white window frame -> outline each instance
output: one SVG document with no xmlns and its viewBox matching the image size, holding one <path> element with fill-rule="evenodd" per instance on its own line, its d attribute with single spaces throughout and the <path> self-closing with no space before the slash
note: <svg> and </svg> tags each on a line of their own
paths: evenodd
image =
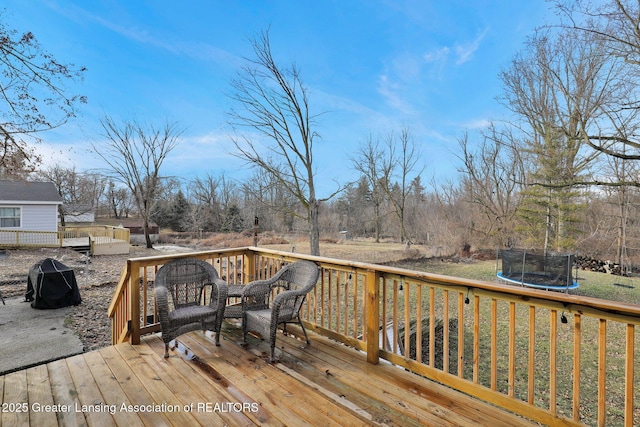
<svg viewBox="0 0 640 427">
<path fill-rule="evenodd" d="M 21 228 L 22 222 L 22 207 L 18 206 L 0 206 L 0 228 L 5 229 L 16 229 Z M 18 220 L 18 226 L 6 226 L 3 224 L 5 219 L 9 219 Z M 4 216 L 4 209 L 13 209 L 17 210 L 17 216 Z"/>
</svg>

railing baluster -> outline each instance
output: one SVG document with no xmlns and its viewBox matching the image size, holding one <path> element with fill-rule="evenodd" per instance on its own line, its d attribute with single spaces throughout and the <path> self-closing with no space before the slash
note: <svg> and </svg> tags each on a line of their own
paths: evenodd
<svg viewBox="0 0 640 427">
<path fill-rule="evenodd" d="M 549 409 L 551 413 L 555 415 L 557 410 L 557 310 L 551 310 L 550 315 L 550 334 L 549 341 L 550 339 L 549 354 Z"/>
<path fill-rule="evenodd" d="M 353 289 L 353 335 L 355 338 L 358 334 L 358 284 L 354 283 L 352 287 Z M 349 293 L 345 292 L 345 300 Z M 349 318 L 345 311 L 345 319 Z M 345 310 L 349 306 L 345 304 Z M 346 283 L 349 284 L 349 282 L 347 279 Z M 362 290 L 366 292 L 366 288 Z M 366 334 L 366 330 L 364 335 Z M 346 276 L 346 271 L 345 274 Z M 364 310 L 363 313 L 364 315 Z"/>
<path fill-rule="evenodd" d="M 465 329 L 464 314 L 464 294 L 460 291 L 458 294 L 458 346 L 457 354 L 458 368 L 457 366 L 458 373 L 458 377 L 464 378 L 464 333 Z"/>
<path fill-rule="evenodd" d="M 529 333 L 528 356 L 528 402 L 530 405 L 534 405 L 535 393 L 535 364 L 536 342 L 536 306 L 529 306 Z"/>
<path fill-rule="evenodd" d="M 629 427 L 633 426 L 634 406 L 634 384 L 635 342 L 634 324 L 627 324 L 626 327 L 625 366 L 625 406 L 624 410 L 625 414 L 625 426 Z"/>
<path fill-rule="evenodd" d="M 379 274 L 374 270 L 369 270 L 364 278 L 365 283 L 363 287 L 366 291 L 365 302 L 370 308 L 363 311 L 367 312 L 367 318 L 366 320 L 368 333 L 367 338 L 367 361 L 376 365 L 379 361 L 380 336 L 378 332 L 380 327 L 379 311 L 379 302 L 380 298 L 378 293 L 379 287 Z"/>
<path fill-rule="evenodd" d="M 573 354 L 574 358 L 573 375 L 573 391 L 572 414 L 574 421 L 580 421 L 580 396 L 581 392 L 580 388 L 581 374 L 581 335 L 582 331 L 581 314 L 574 314 L 574 345 Z"/>
<path fill-rule="evenodd" d="M 337 310 L 336 317 L 337 315 L 336 323 L 337 325 L 336 330 L 339 332 L 344 327 L 343 334 L 348 337 L 348 334 L 346 328 L 346 324 L 342 322 L 343 317 L 346 322 L 347 318 L 346 314 L 343 316 L 344 312 L 345 314 L 347 305 L 344 297 L 346 294 L 346 290 L 343 294 L 340 281 L 341 271 L 333 270 L 334 274 L 336 290 Z"/>
<path fill-rule="evenodd" d="M 449 373 L 449 327 L 450 329 L 449 320 L 449 291 L 445 289 L 443 295 L 443 370 L 445 373 Z"/>
<path fill-rule="evenodd" d="M 430 286 L 429 291 L 429 323 L 430 327 L 429 344 L 429 366 L 435 368 L 435 336 L 436 332 L 435 317 L 435 288 Z"/>
<path fill-rule="evenodd" d="M 598 405 L 597 426 L 606 426 L 606 335 L 607 323 L 605 319 L 599 319 L 598 353 Z"/>
<path fill-rule="evenodd" d="M 479 383 L 479 373 L 480 367 L 479 363 L 480 341 L 480 299 L 478 296 L 474 296 L 474 323 L 473 328 L 474 332 L 473 345 L 473 382 L 477 384 Z"/>
<path fill-rule="evenodd" d="M 492 297 L 491 304 L 491 386 L 490 384 L 491 390 L 497 390 L 497 366 L 498 362 L 497 357 L 497 307 L 498 303 L 496 299 Z"/>
<path fill-rule="evenodd" d="M 320 310 L 320 327 L 327 328 L 326 322 L 325 311 L 327 307 L 325 306 L 325 302 L 328 301 L 330 306 L 330 299 L 325 299 L 324 296 L 325 292 L 326 274 L 327 271 L 326 268 L 321 268 L 321 279 L 320 288 L 321 288 L 320 295 L 321 295 L 320 302 L 321 305 Z"/>
<path fill-rule="evenodd" d="M 516 321 L 515 310 L 515 303 L 510 301 L 509 306 L 509 333 L 508 376 L 508 396 L 513 398 L 515 390 L 515 353 L 516 349 L 515 338 L 515 325 Z"/>
<path fill-rule="evenodd" d="M 416 361 L 422 362 L 422 287 L 417 283 L 416 296 L 416 352 Z"/>
<path fill-rule="evenodd" d="M 399 339 L 398 310 L 399 300 L 398 295 L 399 291 L 397 282 L 394 278 L 393 283 L 393 306 L 392 304 L 393 310 L 393 339 L 394 353 L 399 347 Z"/>
<path fill-rule="evenodd" d="M 364 277 L 362 282 L 358 280 L 358 276 L 354 271 L 353 287 L 354 285 L 354 305 L 358 308 L 357 297 L 358 293 L 355 292 L 356 288 L 357 290 L 360 283 L 360 296 L 363 302 L 362 311 L 362 316 L 354 316 L 354 325 L 357 326 L 359 317 L 365 318 L 369 315 L 368 310 L 373 308 L 367 303 L 369 302 L 367 299 L 368 291 L 366 281 L 366 276 Z M 368 326 L 366 321 L 360 321 L 361 329 L 361 334 L 366 337 L 367 331 L 367 326 Z M 381 325 L 379 319 L 379 314 L 376 310 L 376 317 L 378 321 L 378 329 Z M 375 294 L 379 297 L 379 289 L 377 286 Z M 379 310 L 379 299 L 376 304 Z M 379 334 L 376 335 L 379 337 Z"/>
<path fill-rule="evenodd" d="M 147 325 L 147 314 L 148 280 L 148 272 L 147 274 L 148 269 L 146 267 L 143 269 L 142 290 L 142 325 L 145 326 Z"/>
<path fill-rule="evenodd" d="M 381 303 L 381 316 L 382 338 L 383 338 L 382 345 L 383 349 L 393 351 L 396 349 L 390 348 L 386 348 L 388 340 L 387 325 L 387 315 L 388 317 L 387 308 L 387 282 L 385 277 L 382 277 L 379 279 L 381 287 L 381 295 L 380 299 Z M 389 347 L 393 344 L 389 343 Z"/>
<path fill-rule="evenodd" d="M 401 277 L 401 285 L 403 289 L 404 301 L 404 348 L 405 352 L 404 356 L 408 358 L 410 355 L 410 333 L 411 329 L 410 320 L 410 287 L 405 285 L 403 280 Z"/>
<path fill-rule="evenodd" d="M 333 320 L 334 322 L 333 315 L 333 286 L 331 282 L 333 281 L 333 270 L 327 269 L 328 276 L 327 279 L 327 284 L 329 288 L 328 303 L 329 307 L 329 311 L 327 314 L 328 319 L 326 320 L 329 324 L 329 329 L 333 328 Z M 340 305 L 340 294 L 336 298 L 336 309 L 338 313 L 337 316 L 335 328 L 338 332 L 340 325 L 340 307 L 337 306 Z"/>
</svg>

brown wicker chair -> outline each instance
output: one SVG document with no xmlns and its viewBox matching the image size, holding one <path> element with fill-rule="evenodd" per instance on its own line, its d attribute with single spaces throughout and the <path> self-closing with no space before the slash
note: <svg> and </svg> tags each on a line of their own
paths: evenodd
<svg viewBox="0 0 640 427">
<path fill-rule="evenodd" d="M 286 332 L 286 323 L 298 323 L 302 328 L 307 344 L 310 344 L 306 331 L 299 317 L 299 313 L 307 294 L 313 289 L 319 277 L 319 268 L 315 263 L 308 261 L 298 261 L 284 267 L 268 280 L 259 280 L 247 284 L 244 290 L 242 299 L 243 309 L 243 340 L 246 346 L 246 339 L 248 332 L 256 332 L 264 339 L 268 339 L 271 347 L 270 361 L 274 361 L 274 354 L 277 326 L 282 323 Z M 270 303 L 271 296 L 275 288 L 281 288 L 277 294 Z"/>
<path fill-rule="evenodd" d="M 155 275 L 154 291 L 163 340 L 165 344 L 165 358 L 169 357 L 169 343 L 180 335 L 195 330 L 211 330 L 215 332 L 215 344 L 220 346 L 220 332 L 227 295 L 227 283 L 220 279 L 214 267 L 210 264 L 202 260 L 191 258 L 171 260 L 162 266 Z M 205 290 L 208 285 L 211 289 L 209 296 Z M 209 302 L 204 301 L 208 297 Z"/>
</svg>

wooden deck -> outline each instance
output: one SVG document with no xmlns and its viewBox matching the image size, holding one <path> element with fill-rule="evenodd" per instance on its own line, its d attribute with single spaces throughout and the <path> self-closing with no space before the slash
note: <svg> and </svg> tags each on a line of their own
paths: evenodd
<svg viewBox="0 0 640 427">
<path fill-rule="evenodd" d="M 174 351 L 169 359 L 162 359 L 163 343 L 157 335 L 144 336 L 140 345 L 121 344 L 16 372 L 0 377 L 0 394 L 3 398 L 0 426 L 72 426 L 77 425 L 100 426 L 194 426 L 309 425 L 470 426 L 502 426 L 533 425 L 523 419 L 386 363 L 375 365 L 367 364 L 364 354 L 310 332 L 311 346 L 304 348 L 304 342 L 279 333 L 276 355 L 281 361 L 270 365 L 264 359 L 269 346 L 253 337 L 247 349 L 241 348 L 237 325 L 226 324 L 222 346 L 216 347 L 209 333 L 193 332 L 180 337 L 181 347 Z"/>
</svg>

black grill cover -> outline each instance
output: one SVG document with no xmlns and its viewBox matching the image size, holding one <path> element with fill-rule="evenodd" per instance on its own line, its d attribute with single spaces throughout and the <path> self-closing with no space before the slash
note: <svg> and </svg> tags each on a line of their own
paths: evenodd
<svg viewBox="0 0 640 427">
<path fill-rule="evenodd" d="M 73 270 L 55 259 L 47 258 L 35 264 L 30 268 L 28 277 L 27 290 L 25 296 L 25 300 L 31 302 L 32 307 L 38 309 L 53 309 L 81 304 L 81 298 Z"/>
</svg>

